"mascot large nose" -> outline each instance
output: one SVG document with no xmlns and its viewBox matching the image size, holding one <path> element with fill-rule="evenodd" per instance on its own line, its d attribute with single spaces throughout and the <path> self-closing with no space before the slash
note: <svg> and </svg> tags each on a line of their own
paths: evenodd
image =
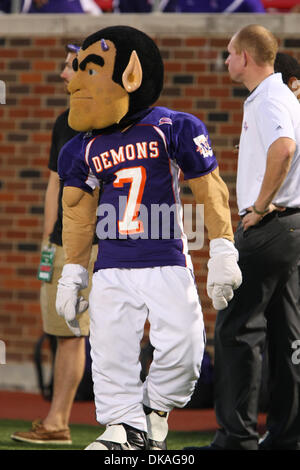
<svg viewBox="0 0 300 470">
<path fill-rule="evenodd" d="M 79 90 L 81 87 L 80 73 L 78 70 L 73 76 L 69 83 L 68 84 L 67 88 L 69 93 L 72 94 L 77 90 Z"/>
</svg>

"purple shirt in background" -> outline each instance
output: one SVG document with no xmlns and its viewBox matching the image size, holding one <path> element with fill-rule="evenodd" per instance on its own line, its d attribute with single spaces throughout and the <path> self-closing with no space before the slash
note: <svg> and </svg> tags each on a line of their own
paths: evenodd
<svg viewBox="0 0 300 470">
<path fill-rule="evenodd" d="M 178 0 L 178 10 L 182 12 L 195 12 L 218 13 L 226 12 L 231 13 L 247 12 L 260 13 L 264 13 L 265 9 L 261 1 L 262 0 Z"/>
<path fill-rule="evenodd" d="M 101 13 L 101 10 L 93 0 L 49 0 L 46 4 L 39 8 L 37 8 L 32 0 L 23 0 L 22 5 L 21 12 L 24 13 L 86 13 L 90 13 L 97 14 Z"/>
<path fill-rule="evenodd" d="M 243 12 L 264 13 L 265 10 L 261 0 L 161 0 L 158 5 L 160 11 L 169 12 L 190 13 L 194 12 L 203 13 L 220 13 L 224 12 L 233 13 Z M 116 0 L 115 5 L 116 11 L 126 13 L 134 12 L 139 13 L 144 13 L 151 12 L 153 7 L 153 0 Z"/>
</svg>

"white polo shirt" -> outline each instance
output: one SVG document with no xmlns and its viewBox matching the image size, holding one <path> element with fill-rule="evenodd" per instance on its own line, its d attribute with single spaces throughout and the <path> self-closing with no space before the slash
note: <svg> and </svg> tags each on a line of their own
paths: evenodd
<svg viewBox="0 0 300 470">
<path fill-rule="evenodd" d="M 282 207 L 300 207 L 300 105 L 294 93 L 283 83 L 281 73 L 275 73 L 263 80 L 247 99 L 244 104 L 244 113 L 239 148 L 237 179 L 237 202 L 240 215 L 244 214 L 246 209 L 254 204 L 259 194 L 266 168 L 267 154 L 271 144 L 281 137 L 288 137 L 296 141 L 296 150 L 287 177 L 272 202 Z"/>
</svg>

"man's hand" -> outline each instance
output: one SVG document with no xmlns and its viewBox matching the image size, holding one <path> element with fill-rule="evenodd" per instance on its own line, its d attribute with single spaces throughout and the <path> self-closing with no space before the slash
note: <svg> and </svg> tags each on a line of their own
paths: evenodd
<svg viewBox="0 0 300 470">
<path fill-rule="evenodd" d="M 257 225 L 267 214 L 269 214 L 275 210 L 281 212 L 285 210 L 285 208 L 277 206 L 271 203 L 268 207 L 268 210 L 263 214 L 258 214 L 254 211 L 254 207 L 252 206 L 247 209 L 248 213 L 243 217 L 242 222 L 242 223 L 244 230 L 247 230 L 249 227 Z"/>
<path fill-rule="evenodd" d="M 227 307 L 228 303 L 233 297 L 234 293 L 233 291 L 239 287 L 242 281 L 242 275 L 237 262 L 238 260 L 238 252 L 235 248 L 232 242 L 226 239 L 219 238 L 210 241 L 210 258 L 208 262 L 207 293 L 212 300 L 215 310 L 221 310 Z"/>
<path fill-rule="evenodd" d="M 256 225 L 262 220 L 263 216 L 255 213 L 253 210 L 253 207 L 251 207 L 247 209 L 248 213 L 243 217 L 242 222 L 242 223 L 244 230 L 246 230 L 250 227 Z"/>
<path fill-rule="evenodd" d="M 71 331 L 77 336 L 81 335 L 78 319 L 75 316 L 82 313 L 88 308 L 88 301 L 81 296 L 78 295 L 79 291 L 87 287 L 88 285 L 88 271 L 80 265 L 74 264 L 66 264 L 63 269 L 61 278 L 59 279 L 58 284 L 56 300 L 56 305 L 57 313 L 64 318 Z"/>
</svg>

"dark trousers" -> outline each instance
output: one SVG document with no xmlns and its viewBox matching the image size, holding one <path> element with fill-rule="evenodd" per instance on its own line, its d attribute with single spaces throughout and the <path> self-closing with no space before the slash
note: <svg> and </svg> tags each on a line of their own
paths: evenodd
<svg viewBox="0 0 300 470">
<path fill-rule="evenodd" d="M 257 421 L 263 351 L 267 338 L 269 366 L 269 385 L 270 399 L 267 422 L 273 448 L 300 448 L 300 365 L 293 361 L 293 343 L 300 338 L 299 279 L 298 263 L 300 258 L 300 213 L 293 214 L 275 213 L 267 216 L 256 226 L 244 232 L 240 223 L 235 235 L 235 243 L 239 253 L 239 263 L 243 277 L 243 282 L 226 309 L 218 312 L 215 330 L 215 410 L 220 429 L 215 436 L 214 444 L 229 449 L 258 449 Z"/>
</svg>

